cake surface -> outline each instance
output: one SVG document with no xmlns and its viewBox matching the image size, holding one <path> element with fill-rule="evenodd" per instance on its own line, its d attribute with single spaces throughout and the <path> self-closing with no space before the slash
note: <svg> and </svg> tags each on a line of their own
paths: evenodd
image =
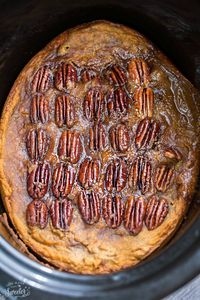
<svg viewBox="0 0 200 300">
<path fill-rule="evenodd" d="M 199 94 L 189 81 L 182 75 L 154 45 L 137 32 L 124 26 L 104 21 L 97 21 L 66 31 L 54 39 L 27 64 L 16 80 L 6 101 L 1 121 L 0 166 L 1 193 L 6 210 L 13 225 L 23 242 L 48 263 L 64 271 L 87 274 L 102 274 L 117 271 L 137 264 L 168 241 L 180 224 L 188 209 L 197 179 L 199 163 Z"/>
</svg>

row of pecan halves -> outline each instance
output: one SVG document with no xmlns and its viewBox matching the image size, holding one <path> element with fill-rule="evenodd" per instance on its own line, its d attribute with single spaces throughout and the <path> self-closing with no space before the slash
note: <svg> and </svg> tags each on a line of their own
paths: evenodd
<svg viewBox="0 0 200 300">
<path fill-rule="evenodd" d="M 76 130 L 66 130 L 62 132 L 59 141 L 58 148 L 57 152 L 60 159 L 68 161 L 75 164 L 79 161 L 83 151 L 83 145 L 82 145 L 80 132 Z M 50 142 L 50 137 L 46 130 L 41 128 L 37 129 L 29 129 L 26 139 L 26 146 L 28 155 L 31 161 L 41 161 L 44 159 L 47 152 L 49 148 Z"/>
<path fill-rule="evenodd" d="M 101 151 L 105 149 L 108 144 L 108 139 L 113 150 L 121 153 L 125 153 L 131 145 L 131 132 L 127 126 L 122 123 L 115 125 L 111 126 L 109 130 L 108 138 L 107 140 L 106 129 L 102 123 L 97 123 L 99 124 L 95 124 L 89 128 L 89 149 L 92 151 Z M 58 155 L 61 160 L 67 160 L 72 163 L 75 164 L 80 160 L 83 150 L 82 138 L 80 132 L 72 129 L 68 129 L 63 131 L 60 137 L 58 147 Z M 159 124 L 155 121 L 154 121 L 147 118 L 140 121 L 137 127 L 134 139 L 135 143 L 136 150 L 147 150 L 152 148 L 157 140 L 160 132 L 160 128 Z M 27 135 L 26 141 L 26 145 L 28 154 L 31 161 L 39 161 L 43 160 L 48 150 L 50 138 L 46 131 L 40 128 L 38 129 L 30 129 Z"/>
<path fill-rule="evenodd" d="M 55 104 L 55 123 L 56 123 L 58 127 L 63 127 L 61 126 L 66 125 L 68 129 L 69 128 L 73 127 L 76 118 L 75 117 L 75 109 L 74 102 L 71 96 L 67 95 L 59 95 L 56 97 Z M 30 122 L 36 124 L 40 122 L 43 124 L 49 121 L 49 100 L 42 94 L 37 94 L 32 97 L 30 107 Z"/>
<path fill-rule="evenodd" d="M 105 98 L 103 93 L 101 89 L 97 88 L 91 88 L 87 93 L 84 99 L 83 104 L 83 114 L 87 120 L 93 122 L 93 121 L 98 122 L 103 120 L 105 115 L 109 116 L 116 119 L 127 114 L 129 105 L 129 101 L 128 97 L 126 93 L 122 88 L 112 89 Z M 73 127 L 76 119 L 75 106 L 75 101 L 73 97 L 69 95 L 61 94 L 56 97 L 55 102 L 55 122 L 59 128 L 65 126 L 69 128 Z M 151 88 L 139 87 L 141 88 L 136 89 L 134 96 L 135 108 L 138 113 L 140 117 L 152 117 L 153 113 L 154 96 Z M 30 107 L 30 119 L 32 123 L 36 123 L 40 122 L 44 124 L 49 120 L 49 102 L 47 98 L 42 94 L 37 94 L 32 97 Z"/>
<path fill-rule="evenodd" d="M 153 195 L 149 199 L 145 200 L 145 198 L 141 196 L 129 196 L 125 202 L 122 200 L 121 196 L 117 195 L 113 196 L 109 195 L 104 196 L 101 202 L 99 195 L 93 191 L 92 192 L 88 192 L 84 190 L 79 195 L 77 204 L 82 218 L 86 224 L 92 224 L 97 223 L 102 215 L 108 227 L 114 229 L 120 226 L 123 222 L 126 229 L 132 234 L 137 235 L 141 231 L 143 226 L 144 221 L 148 230 L 152 230 L 156 228 L 161 225 L 168 213 L 169 209 L 167 200 L 163 198 L 159 199 L 157 196 Z"/>
<path fill-rule="evenodd" d="M 40 199 L 36 199 L 38 200 L 34 200 L 27 206 L 26 213 L 26 220 L 29 227 L 33 227 L 36 226 L 40 228 L 40 229 L 44 229 L 47 225 L 48 223 L 49 213 L 50 213 L 52 224 L 55 228 L 60 229 L 67 229 L 70 225 L 72 220 L 73 214 L 73 207 L 71 201 L 67 199 L 63 199 L 62 201 L 57 200 L 53 201 L 51 206 L 50 209 L 49 209 L 44 201 Z"/>
<path fill-rule="evenodd" d="M 128 113 L 129 105 L 129 98 L 127 94 L 124 89 L 120 87 L 116 89 L 112 88 L 105 97 L 103 92 L 100 88 L 94 87 L 89 90 L 86 95 L 83 102 L 83 113 L 86 119 L 91 122 L 96 121 L 103 121 L 105 116 L 108 116 L 114 119 L 117 119 L 124 116 Z M 154 96 L 153 91 L 149 86 L 148 88 L 144 87 L 140 87 L 135 90 L 134 97 L 134 103 L 135 109 L 139 116 L 144 118 L 145 117 L 152 117 L 153 113 L 154 103 Z"/>
<path fill-rule="evenodd" d="M 133 235 L 137 235 L 142 230 L 144 222 L 148 230 L 152 230 L 155 229 L 162 224 L 168 213 L 169 209 L 167 200 L 163 198 L 159 198 L 154 195 L 146 200 L 141 196 L 129 196 L 124 204 L 121 197 L 118 195 L 113 196 L 109 195 L 104 196 L 102 202 L 98 193 L 93 192 L 86 192 L 85 190 L 80 192 L 77 203 L 78 209 L 82 218 L 85 223 L 90 225 L 98 222 L 102 216 L 107 226 L 113 229 L 118 228 L 123 223 L 125 228 Z M 47 227 L 49 215 L 51 219 L 53 227 L 57 229 L 67 230 L 71 223 L 74 209 L 71 201 L 68 198 L 60 200 L 57 199 L 51 202 L 50 209 L 43 200 L 34 200 L 28 205 L 26 213 L 27 224 L 31 227 L 37 226 L 41 229 Z"/>
<path fill-rule="evenodd" d="M 43 93 L 47 91 L 51 88 L 55 86 L 56 89 L 60 91 L 65 91 L 76 86 L 77 82 L 81 80 L 84 84 L 85 83 L 97 77 L 99 78 L 102 76 L 94 70 L 90 69 L 82 69 L 80 72 L 73 64 L 63 62 L 58 65 L 54 73 L 51 68 L 48 64 L 41 67 L 39 69 L 35 74 L 31 83 L 31 93 Z M 124 68 L 119 65 L 115 64 L 108 66 L 104 71 L 103 69 L 102 75 L 107 78 L 112 85 L 116 86 L 122 86 L 126 84 L 129 78 L 136 84 L 140 86 L 145 86 L 149 83 L 150 75 L 149 68 L 147 64 L 143 59 L 139 58 L 132 58 L 128 64 L 128 73 Z"/>
<path fill-rule="evenodd" d="M 129 188 L 133 191 L 141 191 L 142 195 L 152 191 L 153 183 L 158 192 L 166 192 L 170 185 L 174 176 L 174 169 L 166 164 L 162 164 L 157 167 L 153 173 L 151 161 L 146 156 L 139 156 L 132 162 L 128 171 L 126 162 L 122 159 L 113 159 L 109 161 L 105 170 L 104 179 L 104 185 L 106 190 L 110 193 L 121 192 L 125 187 L 128 181 Z M 76 178 L 76 169 L 70 164 L 61 162 L 56 165 L 52 174 L 51 186 L 53 194 L 57 198 L 63 198 L 70 194 Z M 29 196 L 35 199 L 40 199 L 45 196 L 50 186 L 51 170 L 48 163 L 41 163 L 33 165 L 32 169 L 27 178 L 27 189 Z M 95 186 L 99 182 L 101 174 L 101 164 L 99 160 L 86 157 L 80 165 L 77 174 L 77 181 L 82 188 L 89 189 Z"/>
</svg>

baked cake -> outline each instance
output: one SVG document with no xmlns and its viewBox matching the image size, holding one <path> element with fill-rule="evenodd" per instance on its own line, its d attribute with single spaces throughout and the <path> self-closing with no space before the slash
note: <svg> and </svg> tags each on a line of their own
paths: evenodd
<svg viewBox="0 0 200 300">
<path fill-rule="evenodd" d="M 189 81 L 182 75 L 156 47 L 139 33 L 124 26 L 104 21 L 97 21 L 66 31 L 54 39 L 27 64 L 16 80 L 6 101 L 1 120 L 0 167 L 1 190 L 4 206 L 15 230 L 25 245 L 49 264 L 65 271 L 86 274 L 101 274 L 117 271 L 138 264 L 166 242 L 175 232 L 186 214 L 194 190 L 198 172 L 199 160 L 199 94 Z"/>
</svg>

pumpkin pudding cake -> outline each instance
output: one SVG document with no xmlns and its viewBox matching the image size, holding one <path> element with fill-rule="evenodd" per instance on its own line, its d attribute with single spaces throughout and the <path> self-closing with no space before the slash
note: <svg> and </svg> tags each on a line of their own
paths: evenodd
<svg viewBox="0 0 200 300">
<path fill-rule="evenodd" d="M 199 163 L 199 127 L 198 123 L 199 113 L 198 103 L 199 95 L 190 82 L 171 64 L 167 58 L 139 33 L 124 26 L 104 21 L 97 21 L 66 31 L 53 40 L 28 63 L 17 78 L 6 101 L 1 120 L 0 169 L 1 190 L 4 205 L 14 228 L 24 243 L 48 263 L 64 271 L 87 274 L 102 274 L 120 270 L 137 264 L 169 240 L 181 222 L 187 211 L 195 187 Z"/>
</svg>

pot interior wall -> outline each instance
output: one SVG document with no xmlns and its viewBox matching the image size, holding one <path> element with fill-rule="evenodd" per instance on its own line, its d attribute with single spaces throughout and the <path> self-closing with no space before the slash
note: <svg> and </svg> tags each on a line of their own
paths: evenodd
<svg viewBox="0 0 200 300">
<path fill-rule="evenodd" d="M 34 54 L 44 47 L 50 40 L 60 33 L 67 29 L 82 23 L 98 19 L 104 19 L 124 24 L 136 29 L 147 37 L 166 54 L 184 75 L 198 88 L 200 88 L 200 23 L 199 19 L 200 5 L 197 1 L 191 1 L 189 10 L 187 1 L 180 0 L 176 1 L 142 1 L 138 0 L 130 1 L 93 1 L 89 0 L 85 1 L 55 1 L 47 0 L 41 1 L 27 0 L 25 1 L 0 1 L 1 5 L 0 17 L 1 21 L 0 30 L 0 76 L 1 80 L 0 97 L 0 108 L 2 109 L 7 96 L 17 76 L 21 70 Z M 187 218 L 183 223 L 181 228 L 171 241 L 170 244 L 179 238 L 195 220 L 199 215 L 199 186 L 197 189 L 194 200 Z M 0 202 L 0 210 L 3 211 L 3 206 Z"/>
</svg>

